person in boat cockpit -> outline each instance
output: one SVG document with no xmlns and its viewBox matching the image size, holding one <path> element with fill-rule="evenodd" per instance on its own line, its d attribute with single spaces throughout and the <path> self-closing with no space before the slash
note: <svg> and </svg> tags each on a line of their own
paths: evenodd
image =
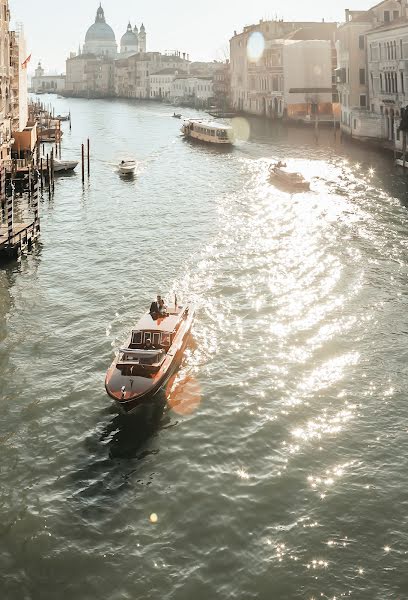
<svg viewBox="0 0 408 600">
<path fill-rule="evenodd" d="M 144 344 L 143 350 L 156 350 L 156 348 L 152 343 L 150 339 L 146 340 L 145 345 Z"/>
</svg>

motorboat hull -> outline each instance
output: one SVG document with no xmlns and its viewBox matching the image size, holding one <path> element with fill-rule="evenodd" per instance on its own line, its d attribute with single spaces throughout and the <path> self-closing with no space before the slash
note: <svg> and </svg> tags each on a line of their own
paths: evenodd
<svg viewBox="0 0 408 600">
<path fill-rule="evenodd" d="M 127 175 L 134 174 L 134 173 L 136 169 L 136 163 L 133 161 L 129 161 L 119 164 L 119 172 L 123 175 Z"/>
<path fill-rule="evenodd" d="M 270 172 L 270 180 L 275 183 L 293 191 L 298 191 L 298 192 L 310 190 L 310 183 L 303 179 L 294 179 L 292 173 L 285 173 L 278 171 L 274 168 Z"/>
<path fill-rule="evenodd" d="M 186 325 L 181 338 L 175 343 L 179 346 L 172 356 L 167 358 L 157 377 L 149 377 L 146 375 L 123 373 L 117 365 L 115 360 L 108 371 L 105 381 L 105 388 L 109 396 L 114 399 L 116 405 L 123 414 L 131 414 L 137 411 L 140 407 L 153 401 L 155 397 L 168 383 L 171 378 L 176 372 L 180 366 L 186 348 L 190 339 L 194 315 L 194 311 L 188 316 Z M 122 391 L 124 388 L 127 390 L 124 395 Z"/>
<path fill-rule="evenodd" d="M 54 170 L 56 173 L 69 172 L 74 170 L 77 166 L 79 164 L 78 161 L 68 161 L 58 162 L 54 161 Z"/>
</svg>

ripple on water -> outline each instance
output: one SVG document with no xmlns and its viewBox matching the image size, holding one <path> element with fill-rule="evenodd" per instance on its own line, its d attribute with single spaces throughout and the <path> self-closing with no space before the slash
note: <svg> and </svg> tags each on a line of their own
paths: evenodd
<svg viewBox="0 0 408 600">
<path fill-rule="evenodd" d="M 373 153 L 335 144 L 332 134 L 315 146 L 307 130 L 282 130 L 275 124 L 258 131 L 258 121 L 251 122 L 252 138 L 227 154 L 184 142 L 167 107 L 134 103 L 72 100 L 56 100 L 56 110 L 72 109 L 73 129 L 64 136 L 64 155 L 74 157 L 82 139 L 91 134 L 93 153 L 91 181 L 82 191 L 78 177 L 58 179 L 55 198 L 42 204 L 42 244 L 18 266 L 0 270 L 0 349 L 2 517 L 0 559 L 3 575 L 0 590 L 7 600 L 25 597 L 58 598 L 200 598 L 219 597 L 268 599 L 272 593 L 281 600 L 354 596 L 361 600 L 396 598 L 404 590 L 406 503 L 402 493 L 407 483 L 405 464 L 408 435 L 405 423 L 407 265 L 406 210 L 401 204 L 403 186 L 387 175 L 388 164 Z M 112 355 L 155 293 L 168 291 L 198 304 L 193 340 L 182 367 L 157 406 L 130 420 L 116 414 L 104 394 L 103 379 Z M 292 195 L 269 185 L 268 168 L 273 154 L 312 180 L 311 192 Z M 124 151 L 138 159 L 138 174 L 130 181 L 119 178 L 114 168 Z"/>
</svg>

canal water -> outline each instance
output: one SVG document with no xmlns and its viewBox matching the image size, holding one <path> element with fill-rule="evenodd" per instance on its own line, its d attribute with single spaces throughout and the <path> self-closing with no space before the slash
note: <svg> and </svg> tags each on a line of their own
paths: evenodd
<svg viewBox="0 0 408 600">
<path fill-rule="evenodd" d="M 41 241 L 28 256 L 0 268 L 0 597 L 5 600 L 192 600 L 309 600 L 313 599 L 402 600 L 408 597 L 408 406 L 407 402 L 408 368 L 408 226 L 407 175 L 393 169 L 391 158 L 335 138 L 332 130 L 321 130 L 318 141 L 309 129 L 287 129 L 259 120 L 237 123 L 242 139 L 230 152 L 183 141 L 172 107 L 123 101 L 71 100 L 42 96 L 59 113 L 72 110 L 72 131 L 64 124 L 63 158 L 80 158 L 80 144 L 91 138 L 91 177 L 82 188 L 80 173 L 57 179 L 54 197 L 41 200 Z M 134 419 L 120 417 L 104 391 L 104 375 L 120 343 L 157 293 L 174 294 L 197 303 L 194 337 L 176 380 L 154 403 Z M 292 195 L 268 183 L 268 164 L 280 158 L 311 180 L 311 192 Z M 132 179 L 120 178 L 115 165 L 128 156 L 138 160 L 137 175 Z"/>
</svg>

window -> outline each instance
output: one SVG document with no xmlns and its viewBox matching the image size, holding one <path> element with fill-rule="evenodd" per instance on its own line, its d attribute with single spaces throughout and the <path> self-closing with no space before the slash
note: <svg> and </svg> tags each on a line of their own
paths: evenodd
<svg viewBox="0 0 408 600">
<path fill-rule="evenodd" d="M 354 119 L 354 126 L 353 124 L 354 129 L 357 129 L 357 121 L 358 120 Z"/>
<path fill-rule="evenodd" d="M 364 68 L 360 68 L 359 73 L 359 77 L 360 83 L 361 85 L 365 85 L 366 81 L 366 75 L 365 70 Z"/>
<path fill-rule="evenodd" d="M 402 70 L 400 73 L 401 90 L 402 93 L 405 93 L 404 84 L 404 75 Z"/>
<path fill-rule="evenodd" d="M 384 21 L 385 23 L 390 22 L 390 11 L 384 11 Z"/>
<path fill-rule="evenodd" d="M 403 52 L 402 39 L 400 39 L 400 59 L 404 58 L 403 57 Z"/>
<path fill-rule="evenodd" d="M 364 94 L 360 95 L 360 107 L 365 108 L 367 107 L 367 101 L 366 96 L 367 95 Z"/>
<path fill-rule="evenodd" d="M 394 10 L 393 13 L 393 20 L 398 19 L 399 17 L 399 12 L 398 10 Z"/>
<path fill-rule="evenodd" d="M 382 93 L 383 89 L 383 77 L 381 72 L 380 74 L 380 90 Z"/>
<path fill-rule="evenodd" d="M 360 49 L 364 49 L 365 47 L 365 40 L 364 35 L 360 35 L 359 38 L 359 47 Z"/>
</svg>

